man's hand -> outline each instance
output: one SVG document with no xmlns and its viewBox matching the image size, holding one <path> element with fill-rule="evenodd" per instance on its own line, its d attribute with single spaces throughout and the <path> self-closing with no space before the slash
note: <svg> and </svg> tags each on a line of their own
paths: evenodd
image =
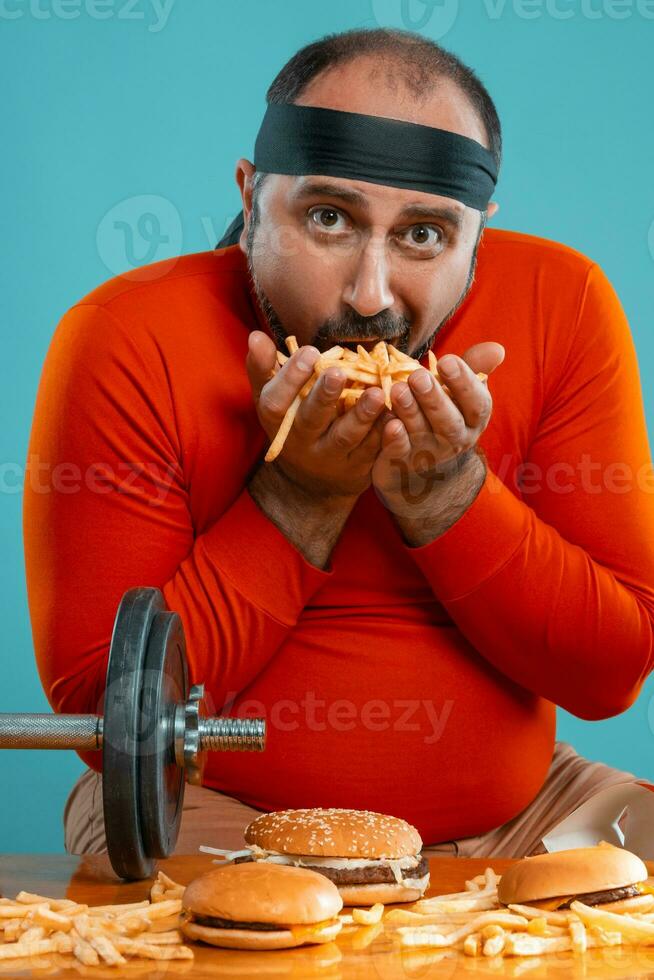
<svg viewBox="0 0 654 980">
<path fill-rule="evenodd" d="M 410 521 L 427 529 L 420 537 L 429 541 L 445 530 L 443 516 L 448 513 L 449 527 L 468 508 L 483 481 L 483 467 L 475 449 L 478 439 L 488 424 L 492 409 L 492 399 L 486 383 L 476 377 L 477 371 L 489 375 L 504 361 L 505 351 L 499 343 L 487 342 L 470 347 L 461 358 L 451 354 L 438 360 L 438 370 L 450 392 L 451 398 L 427 370 L 421 369 L 412 373 L 407 383 L 395 383 L 391 393 L 393 412 L 382 418 L 382 448 L 373 466 L 372 482 L 385 505 L 395 515 L 406 534 Z M 461 494 L 464 481 L 469 491 Z M 451 507 L 455 498 L 459 506 Z M 456 370 L 447 372 L 450 365 Z"/>
<path fill-rule="evenodd" d="M 382 429 L 375 424 L 384 406 L 384 397 L 381 388 L 370 388 L 358 401 L 356 406 L 340 417 L 337 412 L 339 396 L 345 384 L 345 377 L 340 369 L 333 367 L 324 372 L 300 405 L 280 457 L 265 467 L 277 467 L 286 479 L 316 499 L 337 497 L 356 498 L 370 485 L 372 465 L 381 447 Z M 272 340 L 262 331 L 253 331 L 249 338 L 249 350 L 246 365 L 260 422 L 272 441 L 287 410 L 311 375 L 319 353 L 315 347 L 306 346 L 298 349 L 271 379 L 276 362 L 276 348 Z"/>
</svg>

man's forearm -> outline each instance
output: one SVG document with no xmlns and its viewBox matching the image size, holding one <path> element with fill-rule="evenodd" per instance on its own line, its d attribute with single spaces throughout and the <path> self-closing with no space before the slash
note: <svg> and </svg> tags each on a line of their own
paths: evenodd
<svg viewBox="0 0 654 980">
<path fill-rule="evenodd" d="M 321 569 L 325 569 L 332 551 L 356 502 L 357 497 L 324 497 L 310 494 L 291 481 L 275 464 L 261 464 L 248 486 L 249 493 L 260 508 L 285 536 L 302 554 L 308 562 Z"/>
<path fill-rule="evenodd" d="M 474 450 L 461 465 L 452 468 L 450 473 L 444 472 L 427 499 L 414 507 L 406 506 L 396 509 L 394 517 L 407 544 L 413 547 L 420 547 L 434 540 L 447 531 L 469 508 L 477 496 L 484 482 L 486 474 L 486 467 L 483 457 Z"/>
</svg>

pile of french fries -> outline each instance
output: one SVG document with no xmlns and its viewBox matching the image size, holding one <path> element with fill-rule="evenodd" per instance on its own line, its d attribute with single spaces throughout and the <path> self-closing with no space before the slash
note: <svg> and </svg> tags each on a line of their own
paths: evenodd
<svg viewBox="0 0 654 980">
<path fill-rule="evenodd" d="M 383 919 L 384 925 L 397 926 L 401 947 L 428 947 L 434 949 L 457 950 L 469 957 L 536 956 L 567 951 L 582 953 L 591 948 L 625 945 L 654 944 L 654 894 L 646 893 L 631 898 L 604 904 L 599 909 L 574 900 L 569 910 L 547 911 L 527 905 L 513 904 L 501 907 L 497 897 L 497 884 L 500 877 L 490 867 L 484 873 L 465 882 L 465 891 L 420 900 L 409 909 L 396 909 L 388 911 Z"/>
<path fill-rule="evenodd" d="M 67 899 L 53 899 L 22 891 L 14 899 L 0 898 L 0 962 L 50 954 L 70 954 L 77 962 L 86 966 L 122 966 L 134 958 L 159 961 L 192 960 L 194 956 L 192 949 L 184 944 L 178 925 L 184 886 L 176 883 L 160 871 L 150 893 L 150 900 L 134 903 L 98 906 L 90 906 Z"/>
<path fill-rule="evenodd" d="M 353 407 L 366 389 L 373 386 L 380 387 L 384 393 L 386 407 L 392 411 L 391 390 L 393 383 L 407 380 L 411 373 L 423 366 L 420 362 L 383 341 L 379 341 L 370 351 L 359 344 L 356 351 L 337 345 L 322 353 L 315 362 L 312 376 L 306 382 L 288 409 L 278 431 L 265 456 L 265 462 L 272 462 L 282 450 L 301 402 L 309 393 L 322 374 L 330 367 L 338 367 L 346 377 L 345 385 L 339 397 L 339 415 Z M 431 349 L 428 353 L 428 370 L 442 386 L 447 395 L 450 391 L 439 379 L 436 357 Z M 285 340 L 290 356 L 299 348 L 295 336 L 288 336 Z M 280 351 L 277 351 L 277 364 L 270 377 L 272 377 L 289 358 Z M 483 381 L 488 376 L 480 372 L 476 375 Z"/>
</svg>

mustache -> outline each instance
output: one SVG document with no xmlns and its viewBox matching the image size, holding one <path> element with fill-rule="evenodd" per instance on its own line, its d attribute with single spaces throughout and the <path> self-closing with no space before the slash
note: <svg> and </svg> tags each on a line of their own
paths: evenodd
<svg viewBox="0 0 654 980">
<path fill-rule="evenodd" d="M 408 319 L 402 316 L 397 317 L 385 311 L 373 317 L 361 318 L 357 314 L 329 318 L 319 329 L 316 335 L 316 341 L 326 342 L 337 339 L 346 340 L 364 337 L 372 337 L 382 340 L 388 340 L 399 336 L 403 338 L 408 337 L 410 326 Z"/>
</svg>

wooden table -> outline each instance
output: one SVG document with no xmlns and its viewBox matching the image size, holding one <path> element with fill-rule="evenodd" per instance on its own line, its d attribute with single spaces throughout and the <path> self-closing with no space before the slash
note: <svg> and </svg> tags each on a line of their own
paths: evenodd
<svg viewBox="0 0 654 980">
<path fill-rule="evenodd" d="M 360 948 L 363 930 L 344 929 L 335 943 L 274 952 L 230 951 L 195 944 L 195 961 L 164 963 L 132 960 L 126 968 L 84 967 L 70 957 L 48 956 L 44 968 L 20 970 L 10 962 L 0 963 L 0 977 L 117 977 L 171 977 L 184 974 L 194 978 L 234 977 L 249 978 L 285 977 L 357 980 L 363 978 L 415 980 L 461 976 L 471 974 L 499 977 L 552 978 L 620 978 L 654 975 L 654 947 L 616 947 L 590 951 L 582 958 L 571 953 L 553 954 L 540 958 L 473 959 L 454 952 L 422 950 L 401 951 L 395 931 L 388 928 L 367 947 Z M 21 890 L 97 905 L 142 900 L 148 896 L 149 882 L 123 883 L 115 879 L 105 856 L 74 857 L 58 855 L 0 855 L 0 892 L 11 899 Z M 463 890 L 465 880 L 481 872 L 489 865 L 500 874 L 513 863 L 510 859 L 495 858 L 473 859 L 439 857 L 430 859 L 431 883 L 429 895 Z M 176 856 L 160 863 L 160 868 L 176 881 L 184 884 L 213 865 L 208 855 Z M 654 873 L 654 862 L 648 862 L 649 871 Z"/>
</svg>

